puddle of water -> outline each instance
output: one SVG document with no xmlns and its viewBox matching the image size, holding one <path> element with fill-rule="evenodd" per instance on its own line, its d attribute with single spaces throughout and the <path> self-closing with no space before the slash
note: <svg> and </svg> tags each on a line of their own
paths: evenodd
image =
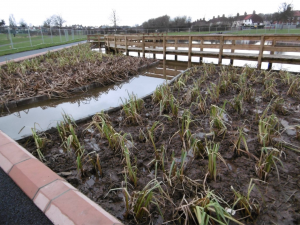
<svg viewBox="0 0 300 225">
<path fill-rule="evenodd" d="M 0 129 L 13 139 L 17 140 L 31 135 L 31 128 L 36 127 L 39 131 L 44 131 L 52 127 L 56 127 L 58 121 L 62 120 L 62 112 L 72 115 L 75 120 L 83 118 L 104 110 L 121 105 L 122 103 L 121 99 L 128 98 L 128 93 L 133 93 L 140 97 L 142 97 L 154 91 L 157 86 L 162 84 L 165 82 L 165 78 L 169 80 L 187 68 L 187 64 L 175 65 L 168 65 L 168 63 L 164 63 L 164 64 L 147 70 L 143 72 L 122 84 L 106 86 L 108 87 L 94 89 L 86 93 L 80 94 L 67 99 L 50 100 L 18 108 L 11 110 L 11 114 L 1 117 L 0 118 Z"/>
<path fill-rule="evenodd" d="M 296 131 L 295 128 L 289 125 L 288 121 L 287 121 L 283 119 L 280 121 L 285 130 L 286 133 L 291 136 L 295 136 L 296 135 Z"/>
</svg>

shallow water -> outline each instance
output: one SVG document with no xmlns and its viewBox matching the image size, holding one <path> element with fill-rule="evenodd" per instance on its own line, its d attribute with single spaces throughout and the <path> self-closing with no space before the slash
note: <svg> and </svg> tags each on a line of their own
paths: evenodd
<svg viewBox="0 0 300 225">
<path fill-rule="evenodd" d="M 123 99 L 128 98 L 128 93 L 133 93 L 140 97 L 142 97 L 154 91 L 156 87 L 178 74 L 187 68 L 184 64 L 175 66 L 165 64 L 161 64 L 153 68 L 151 68 L 142 72 L 121 84 L 106 86 L 108 87 L 94 89 L 88 92 L 73 96 L 67 99 L 48 100 L 43 102 L 33 104 L 11 110 L 11 114 L 0 117 L 0 129 L 13 139 L 17 140 L 27 136 L 31 135 L 31 128 L 36 127 L 37 130 L 42 131 L 55 127 L 58 121 L 62 120 L 62 113 L 64 112 L 72 115 L 75 120 L 83 118 L 104 110 L 121 105 Z"/>
</svg>

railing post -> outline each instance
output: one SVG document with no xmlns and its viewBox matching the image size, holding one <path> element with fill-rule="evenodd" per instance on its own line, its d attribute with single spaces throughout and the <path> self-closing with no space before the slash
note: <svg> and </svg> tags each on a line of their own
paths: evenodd
<svg viewBox="0 0 300 225">
<path fill-rule="evenodd" d="M 178 40 L 176 38 L 175 41 L 175 50 L 178 50 L 177 43 L 178 45 Z M 177 54 L 175 54 L 175 61 L 179 60 L 178 59 Z"/>
<path fill-rule="evenodd" d="M 222 63 L 222 61 L 223 49 L 224 37 L 222 34 L 220 37 L 219 52 L 218 66 L 219 65 L 223 64 Z"/>
<path fill-rule="evenodd" d="M 117 52 L 117 48 L 116 41 L 116 37 L 114 33 L 114 43 L 115 55 Z"/>
<path fill-rule="evenodd" d="M 142 40 L 142 48 L 143 58 L 145 58 L 145 38 L 143 33 Z"/>
<path fill-rule="evenodd" d="M 234 60 L 232 59 L 230 59 L 230 65 L 233 65 Z M 232 40 L 232 47 L 235 46 L 235 40 Z M 231 50 L 231 53 L 234 53 L 235 49 L 233 47 Z"/>
<path fill-rule="evenodd" d="M 28 35 L 30 42 L 31 47 L 32 47 L 32 43 L 30 33 L 29 26 L 28 28 Z"/>
<path fill-rule="evenodd" d="M 163 36 L 163 60 L 166 60 L 166 36 Z"/>
<path fill-rule="evenodd" d="M 153 37 L 153 49 L 156 49 L 156 45 L 155 47 L 156 41 L 154 34 Z M 153 59 L 156 59 L 156 55 L 154 51 L 153 52 Z"/>
<path fill-rule="evenodd" d="M 270 61 L 268 64 L 268 70 L 267 68 L 268 71 L 272 69 L 272 64 Z M 272 41 L 272 47 L 274 47 L 276 42 L 274 38 Z M 273 55 L 274 53 L 274 51 L 270 51 L 270 55 Z"/>
<path fill-rule="evenodd" d="M 189 42 L 188 53 L 188 67 L 192 66 L 191 65 L 191 59 L 192 45 L 192 37 L 190 34 L 189 38 Z"/>
<path fill-rule="evenodd" d="M 260 48 L 259 52 L 258 59 L 257 69 L 261 69 L 262 58 L 263 54 L 264 44 L 265 36 L 263 35 L 262 34 L 260 44 Z"/>
<path fill-rule="evenodd" d="M 8 27 L 8 32 L 9 36 L 12 49 L 14 48 L 12 39 L 10 29 L 10 27 Z M 30 42 L 31 44 L 31 40 L 30 38 Z M 32 47 L 32 44 L 31 45 Z"/>
<path fill-rule="evenodd" d="M 200 38 L 201 44 L 200 52 L 204 51 L 203 50 L 204 41 L 203 38 Z M 202 64 L 203 63 L 203 59 L 201 56 L 199 59 L 199 63 Z"/>
<path fill-rule="evenodd" d="M 125 36 L 125 48 L 126 56 L 128 56 L 129 55 L 128 48 L 127 36 Z"/>
</svg>

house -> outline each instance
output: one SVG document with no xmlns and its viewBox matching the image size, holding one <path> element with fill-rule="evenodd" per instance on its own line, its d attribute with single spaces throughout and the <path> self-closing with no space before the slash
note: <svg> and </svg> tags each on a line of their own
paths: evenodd
<svg viewBox="0 0 300 225">
<path fill-rule="evenodd" d="M 218 16 L 218 18 L 215 18 L 215 16 L 213 17 L 214 18 L 208 21 L 210 26 L 221 25 L 230 25 L 229 19 L 223 14 L 223 16 L 222 17 Z"/>
<path fill-rule="evenodd" d="M 292 18 L 288 18 L 290 19 L 290 23 L 292 24 L 299 25 L 300 23 L 300 10 L 296 10 L 294 11 L 293 12 L 293 17 Z"/>
<path fill-rule="evenodd" d="M 239 16 L 239 14 L 238 13 L 233 22 L 232 27 L 236 27 L 251 26 L 255 26 L 264 25 L 264 21 L 263 20 L 259 15 L 255 14 L 255 10 L 253 14 L 251 14 L 247 15 L 246 12 L 243 16 Z"/>
<path fill-rule="evenodd" d="M 198 19 L 191 24 L 193 28 L 194 27 L 198 27 L 207 26 L 209 25 L 209 22 L 205 20 L 205 18 L 201 19 Z"/>
</svg>

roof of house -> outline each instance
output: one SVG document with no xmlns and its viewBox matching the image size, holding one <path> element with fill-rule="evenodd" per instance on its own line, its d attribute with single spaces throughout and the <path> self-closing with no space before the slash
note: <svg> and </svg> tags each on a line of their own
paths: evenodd
<svg viewBox="0 0 300 225">
<path fill-rule="evenodd" d="M 292 12 L 294 12 L 294 15 L 292 16 L 299 17 L 300 17 L 300 10 L 296 10 Z"/>
<path fill-rule="evenodd" d="M 248 15 L 244 15 L 236 17 L 235 16 L 235 20 L 247 20 L 251 19 L 253 23 L 262 23 L 263 21 L 263 20 L 259 15 L 255 14 L 250 14 Z"/>
</svg>

